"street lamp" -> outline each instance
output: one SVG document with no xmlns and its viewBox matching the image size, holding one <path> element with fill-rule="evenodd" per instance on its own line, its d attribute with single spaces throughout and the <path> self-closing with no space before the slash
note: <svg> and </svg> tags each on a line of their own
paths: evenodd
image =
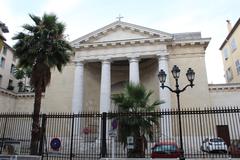
<svg viewBox="0 0 240 160">
<path fill-rule="evenodd" d="M 181 92 L 186 91 L 184 90 L 188 87 L 192 87 L 191 88 L 195 85 L 193 83 L 195 76 L 195 72 L 190 68 L 188 69 L 186 74 L 187 78 L 190 83 L 191 84 L 188 84 L 182 89 L 179 88 L 179 85 L 178 80 L 180 76 L 180 70 L 177 65 L 174 65 L 172 71 L 171 71 L 174 78 L 176 82 L 175 90 L 171 88 L 168 86 L 164 85 L 164 84 L 166 80 L 167 75 L 164 70 L 161 69 L 158 74 L 158 77 L 161 84 L 161 86 L 160 86 L 162 89 L 167 88 L 172 92 L 176 94 L 177 98 L 178 115 L 179 119 L 179 125 L 180 143 L 180 148 L 182 152 L 181 159 L 184 159 L 183 154 L 183 150 L 182 133 L 181 118 L 180 107 L 180 103 L 179 96 Z"/>
</svg>

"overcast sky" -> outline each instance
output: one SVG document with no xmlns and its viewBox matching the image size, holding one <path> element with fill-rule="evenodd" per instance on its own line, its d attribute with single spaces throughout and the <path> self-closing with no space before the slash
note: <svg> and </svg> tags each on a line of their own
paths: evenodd
<svg viewBox="0 0 240 160">
<path fill-rule="evenodd" d="M 26 23 L 32 23 L 28 15 L 29 13 L 41 16 L 45 13 L 55 13 L 59 18 L 59 20 L 65 23 L 67 27 L 66 32 L 70 41 L 80 37 L 99 28 L 116 21 L 116 17 L 120 14 L 124 17 L 122 20 L 123 21 L 143 26 L 159 30 L 170 33 L 189 32 L 201 31 L 203 37 L 211 37 L 212 39 L 206 51 L 206 63 L 209 83 L 225 83 L 221 54 L 219 48 L 221 44 L 228 34 L 226 20 L 229 19 L 234 26 L 239 17 L 239 13 L 240 0 L 158 0 L 0 0 L 0 20 L 8 26 L 10 33 L 5 34 L 8 44 L 12 46 L 15 42 L 10 39 L 13 35 L 22 30 L 21 26 Z"/>
</svg>

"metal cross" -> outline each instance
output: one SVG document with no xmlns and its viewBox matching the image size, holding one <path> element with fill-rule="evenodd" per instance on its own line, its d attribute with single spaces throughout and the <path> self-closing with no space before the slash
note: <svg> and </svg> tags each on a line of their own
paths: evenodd
<svg viewBox="0 0 240 160">
<path fill-rule="evenodd" d="M 125 18 L 119 14 L 119 16 L 115 18 L 119 20 L 117 21 L 121 21 L 122 18 Z"/>
</svg>

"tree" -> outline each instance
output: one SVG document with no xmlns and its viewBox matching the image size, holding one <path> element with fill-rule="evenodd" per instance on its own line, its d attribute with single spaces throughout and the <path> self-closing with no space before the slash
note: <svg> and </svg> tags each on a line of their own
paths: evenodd
<svg viewBox="0 0 240 160">
<path fill-rule="evenodd" d="M 122 143 L 124 143 L 124 147 L 126 147 L 127 139 L 128 136 L 134 136 L 134 149 L 128 152 L 128 157 L 133 157 L 137 158 L 141 157 L 145 157 L 145 150 L 147 146 L 147 139 L 146 141 L 147 135 L 151 141 L 153 137 L 153 125 L 158 125 L 158 117 L 147 113 L 153 112 L 157 106 L 164 102 L 157 100 L 150 104 L 149 99 L 153 92 L 152 91 L 148 91 L 141 85 L 131 84 L 131 83 L 126 85 L 124 89 L 123 93 L 117 94 L 112 96 L 112 99 L 119 108 L 119 112 L 128 113 L 124 116 L 120 116 L 117 118 L 119 123 L 119 138 Z M 147 116 L 143 116 L 142 112 L 147 114 Z"/>
<path fill-rule="evenodd" d="M 70 59 L 70 54 L 72 50 L 71 46 L 67 42 L 64 38 L 65 25 L 58 21 L 57 16 L 53 14 L 44 14 L 43 17 L 40 17 L 30 14 L 30 18 L 32 19 L 34 23 L 33 25 L 27 24 L 23 25 L 24 32 L 20 32 L 12 38 L 18 42 L 14 45 L 15 53 L 14 51 L 15 56 L 19 59 L 18 66 L 24 68 L 30 67 L 32 69 L 32 73 L 30 78 L 30 82 L 34 89 L 35 94 L 33 114 L 33 120 L 31 138 L 31 154 L 36 156 L 40 134 L 40 130 L 39 115 L 41 107 L 41 103 L 42 93 L 45 92 L 46 86 L 49 85 L 51 78 L 51 69 L 56 67 L 60 73 L 64 65 L 68 63 Z"/>
</svg>

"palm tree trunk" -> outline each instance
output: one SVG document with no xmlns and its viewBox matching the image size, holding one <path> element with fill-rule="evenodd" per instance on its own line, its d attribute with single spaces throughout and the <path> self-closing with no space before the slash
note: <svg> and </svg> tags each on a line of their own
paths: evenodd
<svg viewBox="0 0 240 160">
<path fill-rule="evenodd" d="M 135 139 L 134 152 L 133 150 L 134 154 L 134 158 L 144 158 L 145 156 L 145 149 L 143 136 L 137 136 Z"/>
<path fill-rule="evenodd" d="M 30 154 L 33 155 L 37 155 L 38 153 L 38 143 L 40 139 L 40 118 L 39 120 L 40 116 L 39 114 L 40 112 L 41 103 L 42 91 L 41 84 L 39 83 L 35 88 L 35 94 L 34 107 L 33 118 L 32 116 L 33 120 L 32 128 L 31 141 L 31 145 Z"/>
</svg>

